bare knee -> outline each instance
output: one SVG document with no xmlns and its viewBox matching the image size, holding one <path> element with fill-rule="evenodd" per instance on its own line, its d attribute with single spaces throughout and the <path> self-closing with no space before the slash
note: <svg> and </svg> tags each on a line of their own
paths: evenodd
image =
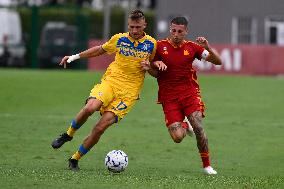
<svg viewBox="0 0 284 189">
<path fill-rule="evenodd" d="M 86 115 L 90 116 L 91 115 L 96 111 L 99 109 L 102 104 L 102 102 L 96 99 L 90 99 L 83 109 L 83 111 Z"/>
<path fill-rule="evenodd" d="M 95 111 L 95 109 L 89 106 L 85 106 L 83 109 L 84 114 L 89 116 L 93 114 Z"/>
<path fill-rule="evenodd" d="M 179 143 L 182 142 L 183 138 L 185 137 L 186 133 L 185 129 L 182 127 L 180 122 L 176 122 L 168 126 L 168 130 L 170 134 L 171 137 L 175 143 Z"/>
<path fill-rule="evenodd" d="M 184 138 L 176 138 L 172 140 L 176 143 L 181 143 L 183 139 Z"/>
<path fill-rule="evenodd" d="M 196 111 L 194 112 L 188 116 L 188 119 L 191 125 L 194 125 L 201 124 L 202 120 L 202 113 L 200 111 Z"/>
<path fill-rule="evenodd" d="M 183 137 L 179 136 L 174 135 L 176 136 L 171 136 L 173 141 L 176 143 L 181 143 L 183 139 Z"/>
</svg>

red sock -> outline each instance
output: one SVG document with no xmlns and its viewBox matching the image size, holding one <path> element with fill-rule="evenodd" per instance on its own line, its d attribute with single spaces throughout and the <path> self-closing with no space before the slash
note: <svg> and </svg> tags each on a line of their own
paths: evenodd
<svg viewBox="0 0 284 189">
<path fill-rule="evenodd" d="M 181 125 L 184 129 L 188 129 L 189 127 L 187 123 L 185 122 L 181 122 Z"/>
<path fill-rule="evenodd" d="M 209 152 L 200 152 L 200 156 L 202 160 L 203 166 L 203 168 L 210 166 L 210 163 Z"/>
</svg>

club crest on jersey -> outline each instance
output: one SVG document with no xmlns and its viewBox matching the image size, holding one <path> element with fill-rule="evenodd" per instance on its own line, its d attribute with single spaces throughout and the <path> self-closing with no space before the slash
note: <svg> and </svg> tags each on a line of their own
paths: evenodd
<svg viewBox="0 0 284 189">
<path fill-rule="evenodd" d="M 189 52 L 186 50 L 184 50 L 184 55 L 187 56 L 189 55 Z"/>
<path fill-rule="evenodd" d="M 149 47 L 149 45 L 145 43 L 142 48 L 143 50 L 147 51 Z"/>
<path fill-rule="evenodd" d="M 167 47 L 163 47 L 163 52 L 164 50 L 163 54 L 168 54 Z"/>
</svg>

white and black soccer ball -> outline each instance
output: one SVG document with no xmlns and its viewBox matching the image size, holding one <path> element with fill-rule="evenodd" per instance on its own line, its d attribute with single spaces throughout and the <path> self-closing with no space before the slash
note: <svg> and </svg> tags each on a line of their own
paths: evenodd
<svg viewBox="0 0 284 189">
<path fill-rule="evenodd" d="M 112 172 L 117 173 L 124 171 L 128 164 L 128 157 L 126 153 L 125 153 L 121 150 L 112 150 L 106 155 L 105 160 L 105 164 L 108 170 Z"/>
</svg>

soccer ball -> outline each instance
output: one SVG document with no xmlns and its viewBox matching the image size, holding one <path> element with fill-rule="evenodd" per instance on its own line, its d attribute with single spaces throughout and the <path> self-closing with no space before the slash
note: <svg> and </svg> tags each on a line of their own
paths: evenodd
<svg viewBox="0 0 284 189">
<path fill-rule="evenodd" d="M 105 164 L 108 170 L 112 172 L 117 173 L 124 171 L 128 164 L 128 156 L 121 150 L 112 150 L 106 155 L 105 160 Z"/>
</svg>

